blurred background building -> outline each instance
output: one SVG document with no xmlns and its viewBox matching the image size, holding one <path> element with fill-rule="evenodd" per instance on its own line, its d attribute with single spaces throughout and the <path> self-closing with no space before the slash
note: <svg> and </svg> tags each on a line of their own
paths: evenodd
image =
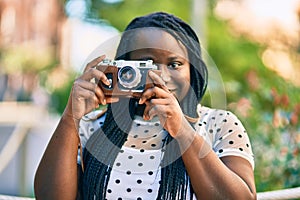
<svg viewBox="0 0 300 200">
<path fill-rule="evenodd" d="M 60 59 L 60 52 L 62 41 L 62 28 L 66 18 L 64 11 L 64 6 L 61 1 L 53 0 L 26 0 L 22 1 L 16 0 L 0 0 L 0 7 L 0 82 L 0 120 L 0 194 L 32 196 L 33 192 L 32 186 L 34 173 L 50 135 L 57 120 L 57 117 L 49 115 L 46 109 L 49 103 L 49 94 L 41 85 L 39 74 L 50 65 L 56 65 L 52 62 Z"/>
</svg>

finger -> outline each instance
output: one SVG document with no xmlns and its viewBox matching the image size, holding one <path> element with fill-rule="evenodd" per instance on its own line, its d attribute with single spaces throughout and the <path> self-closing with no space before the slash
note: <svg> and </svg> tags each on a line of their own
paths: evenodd
<svg viewBox="0 0 300 200">
<path fill-rule="evenodd" d="M 167 92 L 161 88 L 157 87 L 152 87 L 154 88 L 150 88 L 146 90 L 145 90 L 141 96 L 140 101 L 139 99 L 139 104 L 143 104 L 144 103 L 148 100 L 155 98 L 168 98 L 171 93 Z"/>
<path fill-rule="evenodd" d="M 78 85 L 75 88 L 74 86 L 74 90 L 75 90 L 77 91 L 73 93 L 73 97 L 77 100 L 81 101 L 84 100 L 87 102 L 96 102 L 93 104 L 98 104 L 100 103 L 98 98 L 96 96 L 94 92 L 90 90 L 88 90 Z"/>
<path fill-rule="evenodd" d="M 109 103 L 114 103 L 119 101 L 119 98 L 117 97 L 106 97 L 106 102 Z"/>
<path fill-rule="evenodd" d="M 98 98 L 99 102 L 101 102 L 102 105 L 106 105 L 107 102 L 103 91 L 102 91 L 98 85 L 96 85 L 95 92 L 96 97 Z"/>
<path fill-rule="evenodd" d="M 93 79 L 95 80 L 99 80 L 106 85 L 110 86 L 110 83 L 105 74 L 101 71 L 95 68 L 91 68 L 84 73 L 84 74 L 79 77 L 79 79 L 81 79 L 87 81 L 92 82 Z M 99 83 L 99 81 L 93 81 L 95 83 Z"/>
<path fill-rule="evenodd" d="M 81 79 L 77 79 L 74 83 L 74 88 L 77 89 L 78 87 L 87 90 L 94 92 L 95 92 L 97 85 L 97 84 L 91 82 L 85 81 Z"/>
<path fill-rule="evenodd" d="M 171 104 L 171 100 L 168 98 L 164 99 L 160 98 L 161 99 L 151 99 L 150 102 L 151 104 L 158 105 L 170 105 Z"/>
<path fill-rule="evenodd" d="M 101 89 L 94 83 L 89 82 L 78 79 L 74 84 L 74 88 L 75 92 L 79 94 L 79 95 L 84 94 L 86 94 L 86 90 L 87 91 L 91 94 L 88 96 L 84 96 L 86 97 L 95 96 L 97 99 L 97 104 L 101 103 L 101 104 L 105 105 L 106 103 L 105 97 Z"/>
<path fill-rule="evenodd" d="M 152 104 L 148 101 L 144 103 L 147 105 L 145 106 L 144 111 L 143 118 L 146 120 L 150 120 L 149 111 L 153 108 L 153 104 Z"/>
<path fill-rule="evenodd" d="M 168 92 L 169 92 L 169 90 L 167 86 L 166 87 L 165 83 L 161 77 L 157 74 L 152 71 L 149 71 L 149 76 L 152 80 L 154 85 L 159 87 Z"/>
<path fill-rule="evenodd" d="M 158 116 L 161 118 L 161 117 L 165 118 L 169 118 L 167 117 L 169 116 L 166 110 L 168 108 L 164 105 L 154 105 L 156 106 L 152 106 L 150 110 L 149 110 L 147 114 L 146 119 L 151 120 L 153 117 Z"/>
<path fill-rule="evenodd" d="M 104 60 L 106 56 L 105 55 L 101 55 L 101 56 L 96 58 L 87 64 L 84 70 L 84 72 L 85 72 L 90 69 L 98 65 L 98 63 L 99 63 Z"/>
</svg>

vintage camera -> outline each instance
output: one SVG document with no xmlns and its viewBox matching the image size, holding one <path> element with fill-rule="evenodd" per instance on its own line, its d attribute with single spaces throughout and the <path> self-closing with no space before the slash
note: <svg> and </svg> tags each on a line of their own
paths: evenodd
<svg viewBox="0 0 300 200">
<path fill-rule="evenodd" d="M 159 70 L 157 70 L 157 66 L 153 64 L 152 60 L 143 61 L 125 60 L 104 60 L 98 64 L 97 68 L 105 74 L 110 82 L 110 86 L 108 86 L 99 81 L 99 85 L 102 89 L 106 97 L 107 96 L 118 96 L 139 98 L 142 92 L 153 85 L 151 80 L 148 75 L 149 70 L 151 70 L 159 75 Z"/>
</svg>

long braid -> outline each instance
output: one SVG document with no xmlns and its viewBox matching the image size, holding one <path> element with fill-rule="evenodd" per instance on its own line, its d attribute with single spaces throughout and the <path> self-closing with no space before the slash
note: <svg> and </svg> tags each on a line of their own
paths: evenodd
<svg viewBox="0 0 300 200">
<path fill-rule="evenodd" d="M 123 99 L 118 103 L 109 105 L 107 111 L 104 123 L 102 129 L 100 129 L 93 134 L 88 141 L 84 150 L 83 157 L 85 165 L 85 172 L 83 178 L 83 195 L 85 200 L 94 199 L 94 195 L 96 195 L 96 199 L 99 200 L 105 199 L 105 196 L 110 174 L 114 162 L 116 158 L 127 138 L 131 125 L 134 113 L 134 109 L 129 109 L 131 112 L 127 113 L 126 110 L 130 107 L 134 108 L 135 100 L 131 99 Z M 124 106 L 127 100 L 128 100 L 129 107 Z M 113 112 L 113 110 L 118 110 L 118 112 Z M 130 114 L 126 117 L 126 113 Z"/>
<path fill-rule="evenodd" d="M 120 150 L 127 138 L 127 134 L 131 126 L 134 113 L 134 108 L 135 104 L 134 100 L 129 100 L 129 111 L 125 110 L 124 104 L 119 103 L 113 104 L 117 107 L 113 108 L 109 106 L 105 121 L 102 129 L 92 135 L 87 144 L 84 154 L 84 160 L 86 168 L 86 172 L 83 179 L 83 193 L 84 199 L 93 199 L 94 193 L 98 199 L 105 199 L 106 190 L 112 166 Z M 207 69 L 201 57 L 201 50 L 197 36 L 190 26 L 181 20 L 174 16 L 166 13 L 159 12 L 134 19 L 128 26 L 121 39 L 117 52 L 116 59 L 130 59 L 130 52 L 134 50 L 130 48 L 130 41 L 134 35 L 130 30 L 148 27 L 161 28 L 169 33 L 176 39 L 182 43 L 187 48 L 190 64 L 190 72 L 191 88 L 186 96 L 180 103 L 181 108 L 186 115 L 193 118 L 197 117 L 196 107 L 203 96 L 207 86 Z M 188 186 L 190 185 L 189 178 L 182 160 L 178 144 L 169 134 L 166 139 L 165 151 L 161 166 L 161 182 L 158 193 L 157 199 L 169 200 L 182 199 L 186 199 Z M 130 117 L 124 116 L 124 113 L 129 113 Z M 118 111 L 116 113 L 112 112 L 114 110 Z"/>
</svg>

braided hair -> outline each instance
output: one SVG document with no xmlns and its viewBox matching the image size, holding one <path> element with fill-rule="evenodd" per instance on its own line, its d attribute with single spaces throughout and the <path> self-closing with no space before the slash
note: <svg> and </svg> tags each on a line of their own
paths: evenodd
<svg viewBox="0 0 300 200">
<path fill-rule="evenodd" d="M 85 171 L 83 176 L 82 185 L 83 195 L 84 199 L 94 199 L 94 195 L 99 199 L 105 199 L 106 192 L 111 170 L 116 158 L 127 138 L 134 116 L 137 103 L 136 99 L 122 99 L 122 101 L 114 104 L 109 104 L 104 123 L 101 129 L 94 133 L 88 141 L 83 153 L 83 160 L 85 164 Z M 126 60 L 130 59 L 130 52 L 135 50 L 130 48 L 130 41 L 139 31 L 133 31 L 143 28 L 158 28 L 169 33 L 178 41 L 186 47 L 190 64 L 190 90 L 184 99 L 179 103 L 184 114 L 192 118 L 198 117 L 197 112 L 197 106 L 206 91 L 207 83 L 207 68 L 201 57 L 201 50 L 197 36 L 191 27 L 183 21 L 175 16 L 164 12 L 157 12 L 151 14 L 136 18 L 129 23 L 123 34 L 117 50 L 116 59 L 122 59 Z M 186 199 L 187 190 L 190 185 L 190 181 L 185 168 L 179 149 L 178 143 L 168 134 L 165 142 L 166 147 L 161 165 L 161 179 L 157 199 L 168 199 L 172 200 L 179 199 Z M 190 197 L 192 198 L 192 187 Z"/>
</svg>

